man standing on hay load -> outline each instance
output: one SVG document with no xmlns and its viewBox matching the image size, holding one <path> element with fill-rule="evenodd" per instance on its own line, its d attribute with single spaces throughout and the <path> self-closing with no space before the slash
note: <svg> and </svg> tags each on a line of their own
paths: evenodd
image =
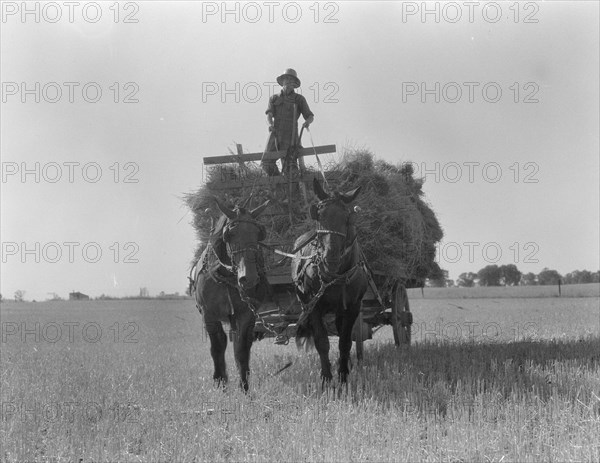
<svg viewBox="0 0 600 463">
<path fill-rule="evenodd" d="M 288 69 L 276 79 L 282 87 L 281 93 L 270 97 L 266 112 L 270 135 L 265 151 L 269 152 L 287 150 L 287 156 L 282 161 L 283 173 L 287 175 L 288 169 L 292 169 L 292 175 L 298 171 L 297 161 L 297 149 L 301 147 L 299 143 L 297 122 L 301 113 L 305 120 L 303 127 L 308 128 L 314 119 L 314 115 L 311 111 L 306 100 L 302 95 L 295 93 L 294 89 L 300 87 L 301 83 L 294 69 Z M 280 173 L 275 160 L 263 160 L 262 167 L 269 176 L 279 175 Z"/>
</svg>

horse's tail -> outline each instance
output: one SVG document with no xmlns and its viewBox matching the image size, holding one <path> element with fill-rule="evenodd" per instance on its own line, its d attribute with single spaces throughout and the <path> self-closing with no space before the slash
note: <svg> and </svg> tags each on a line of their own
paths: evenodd
<svg viewBox="0 0 600 463">
<path fill-rule="evenodd" d="M 309 320 L 306 311 L 300 317 L 297 323 L 297 328 L 295 337 L 296 339 L 296 345 L 299 350 L 303 349 L 308 352 L 315 348 L 314 334 Z"/>
</svg>

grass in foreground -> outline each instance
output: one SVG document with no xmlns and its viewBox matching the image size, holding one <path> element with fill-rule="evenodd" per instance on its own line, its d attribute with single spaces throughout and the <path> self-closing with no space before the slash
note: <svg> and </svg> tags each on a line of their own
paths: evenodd
<svg viewBox="0 0 600 463">
<path fill-rule="evenodd" d="M 576 333 L 562 340 L 539 339 L 514 342 L 421 342 L 407 350 L 396 350 L 383 335 L 365 345 L 365 361 L 353 369 L 347 391 L 335 383 L 326 392 L 320 389 L 317 354 L 298 353 L 293 346 L 276 346 L 269 340 L 254 344 L 252 391 L 247 397 L 238 391 L 230 347 L 227 355 L 232 386 L 224 392 L 213 387 L 209 345 L 201 329 L 201 318 L 194 312 L 193 303 L 132 301 L 91 305 L 91 312 L 58 306 L 29 308 L 28 320 L 47 322 L 95 323 L 104 328 L 104 336 L 97 342 L 86 342 L 77 330 L 72 342 L 64 336 L 56 343 L 12 336 L 2 340 L 2 461 L 193 461 L 553 461 L 600 461 L 600 337 Z M 139 325 L 135 343 L 124 343 L 122 335 L 117 342 L 115 323 L 122 327 L 131 321 Z M 3 310 L 3 321 L 19 322 L 26 314 Z M 290 360 L 294 364 L 278 375 L 273 374 Z"/>
</svg>

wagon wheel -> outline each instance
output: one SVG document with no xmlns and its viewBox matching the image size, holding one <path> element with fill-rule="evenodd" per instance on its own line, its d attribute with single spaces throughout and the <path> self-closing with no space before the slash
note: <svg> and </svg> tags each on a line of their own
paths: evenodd
<svg viewBox="0 0 600 463">
<path fill-rule="evenodd" d="M 410 345 L 411 339 L 411 326 L 413 322 L 410 310 L 407 293 L 404 285 L 397 281 L 392 291 L 391 298 L 392 317 L 391 318 L 395 344 L 397 346 L 406 345 Z"/>
</svg>

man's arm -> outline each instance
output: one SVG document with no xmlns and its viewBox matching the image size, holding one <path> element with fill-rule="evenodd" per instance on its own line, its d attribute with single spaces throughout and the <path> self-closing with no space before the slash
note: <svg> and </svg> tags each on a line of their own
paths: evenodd
<svg viewBox="0 0 600 463">
<path fill-rule="evenodd" d="M 274 95 L 269 98 L 269 101 L 267 109 L 265 113 L 267 117 L 267 122 L 269 126 L 269 131 L 273 131 L 274 129 L 273 113 L 274 109 L 274 99 L 276 96 Z"/>
<path fill-rule="evenodd" d="M 273 117 L 272 113 L 268 112 L 267 115 L 267 122 L 269 126 L 269 131 L 273 131 L 274 129 L 274 124 Z"/>
<path fill-rule="evenodd" d="M 299 109 L 305 120 L 302 127 L 308 128 L 314 120 L 314 115 L 310 109 L 308 105 L 307 101 L 305 97 L 299 94 L 298 105 Z"/>
</svg>

